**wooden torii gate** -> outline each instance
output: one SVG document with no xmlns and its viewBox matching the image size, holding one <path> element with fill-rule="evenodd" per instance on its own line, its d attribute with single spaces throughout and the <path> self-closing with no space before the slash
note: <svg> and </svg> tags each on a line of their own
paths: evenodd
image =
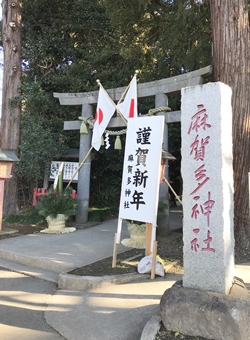
<svg viewBox="0 0 250 340">
<path fill-rule="evenodd" d="M 208 66 L 198 70 L 173 77 L 163 79 L 146 83 L 138 84 L 137 88 L 138 98 L 155 97 L 155 108 L 164 107 L 168 107 L 168 94 L 178 93 L 182 88 L 190 86 L 200 85 L 204 83 L 205 78 L 212 74 L 212 66 Z M 90 180 L 91 156 L 89 155 L 84 164 L 79 171 L 78 176 L 78 185 L 77 189 L 78 203 L 76 218 L 76 223 L 86 223 L 88 220 L 89 194 Z M 75 93 L 53 93 L 54 97 L 59 99 L 61 105 L 67 105 L 82 106 L 82 117 L 86 118 L 93 115 L 93 106 L 97 104 L 99 91 L 91 91 L 93 92 Z M 156 115 L 165 115 L 165 121 L 163 149 L 168 150 L 168 123 L 180 122 L 181 111 L 173 111 L 171 112 L 161 112 Z M 90 133 L 87 135 L 80 135 L 79 162 L 83 160 L 90 148 L 92 135 Z M 118 101 L 127 87 L 120 87 L 111 89 L 106 90 L 115 103 Z M 165 236 L 169 233 L 169 221 L 167 217 L 158 224 L 158 234 Z M 68 121 L 64 122 L 64 130 L 80 130 L 81 122 L 80 120 L 77 121 Z M 168 203 L 168 186 L 161 183 L 159 199 L 165 203 Z M 109 123 L 108 128 L 124 127 L 125 125 L 123 121 L 120 117 L 113 117 Z M 165 177 L 168 178 L 168 166 L 165 167 Z M 166 207 L 165 215 L 169 217 L 169 209 Z"/>
</svg>

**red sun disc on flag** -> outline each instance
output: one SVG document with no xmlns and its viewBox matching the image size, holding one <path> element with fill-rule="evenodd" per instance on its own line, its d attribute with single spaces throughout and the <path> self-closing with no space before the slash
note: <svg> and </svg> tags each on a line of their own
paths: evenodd
<svg viewBox="0 0 250 340">
<path fill-rule="evenodd" d="M 96 120 L 99 125 L 100 125 L 103 120 L 103 113 L 101 109 L 99 107 L 99 113 L 97 110 L 96 113 L 94 121 L 96 122 Z"/>
</svg>

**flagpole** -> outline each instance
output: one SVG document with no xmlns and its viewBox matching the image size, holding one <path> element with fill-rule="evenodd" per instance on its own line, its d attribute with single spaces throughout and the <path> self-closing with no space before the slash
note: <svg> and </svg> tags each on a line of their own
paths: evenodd
<svg viewBox="0 0 250 340">
<path fill-rule="evenodd" d="M 73 180 L 76 175 L 86 160 L 93 148 L 93 146 L 91 146 L 88 152 L 84 158 L 81 163 L 78 167 L 74 174 L 73 175 L 71 179 L 66 187 L 67 188 L 69 187 Z"/>
</svg>

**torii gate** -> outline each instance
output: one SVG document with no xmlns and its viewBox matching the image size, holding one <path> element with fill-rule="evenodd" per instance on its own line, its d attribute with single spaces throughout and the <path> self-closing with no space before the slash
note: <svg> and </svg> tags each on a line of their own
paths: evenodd
<svg viewBox="0 0 250 340">
<path fill-rule="evenodd" d="M 212 66 L 208 66 L 198 70 L 180 75 L 155 81 L 139 84 L 137 86 L 138 98 L 155 97 L 155 108 L 168 106 L 168 94 L 179 92 L 184 87 L 200 85 L 204 83 L 205 77 L 212 75 Z M 77 189 L 78 203 L 76 218 L 76 223 L 86 223 L 88 220 L 89 194 L 90 180 L 91 156 L 89 155 L 84 164 L 79 171 L 78 176 L 78 185 Z M 91 91 L 93 92 L 75 93 L 53 93 L 54 97 L 59 99 L 61 105 L 82 105 L 82 117 L 86 118 L 93 115 L 93 105 L 97 105 L 99 91 Z M 156 115 L 165 115 L 165 123 L 163 145 L 163 149 L 168 150 L 168 123 L 180 122 L 181 111 L 173 111 L 171 112 L 161 112 Z M 87 154 L 91 145 L 91 133 L 87 135 L 80 135 L 79 162 L 81 162 Z M 110 89 L 106 90 L 115 103 L 119 100 L 126 87 Z M 168 218 L 161 220 L 157 231 L 159 235 L 166 236 L 169 232 L 169 220 Z M 80 120 L 77 121 L 68 121 L 64 122 L 64 130 L 80 130 L 81 122 Z M 159 199 L 168 205 L 168 186 L 161 183 Z M 113 127 L 123 127 L 126 125 L 120 117 L 111 118 L 108 128 Z M 168 178 L 168 166 L 165 167 L 165 177 Z M 166 216 L 170 216 L 168 207 L 165 212 Z"/>
</svg>

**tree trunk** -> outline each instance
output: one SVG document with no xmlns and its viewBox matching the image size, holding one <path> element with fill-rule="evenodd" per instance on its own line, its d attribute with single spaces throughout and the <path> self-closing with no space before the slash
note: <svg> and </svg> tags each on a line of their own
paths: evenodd
<svg viewBox="0 0 250 340">
<path fill-rule="evenodd" d="M 250 88 L 250 66 L 249 37 L 248 0 L 228 0 L 224 1 L 218 0 L 210 0 L 212 28 L 213 34 L 213 49 L 214 71 L 215 81 L 220 81 L 229 85 L 232 89 L 233 129 L 233 158 L 234 180 L 234 212 L 235 236 L 239 241 L 244 242 L 250 234 L 249 211 L 249 200 L 248 179 L 250 152 Z"/>
<path fill-rule="evenodd" d="M 11 149 L 17 152 L 20 136 L 20 104 L 14 102 L 16 96 L 18 96 L 19 92 L 21 72 L 21 0 L 3 0 L 2 3 L 2 30 L 3 38 L 4 60 L 3 86 L 2 97 L 1 137 L 1 148 L 6 149 Z M 5 180 L 5 188 L 3 214 L 5 216 L 9 214 L 15 214 L 18 210 L 18 196 L 17 177 L 13 171 L 13 176 L 11 179 Z"/>
</svg>

